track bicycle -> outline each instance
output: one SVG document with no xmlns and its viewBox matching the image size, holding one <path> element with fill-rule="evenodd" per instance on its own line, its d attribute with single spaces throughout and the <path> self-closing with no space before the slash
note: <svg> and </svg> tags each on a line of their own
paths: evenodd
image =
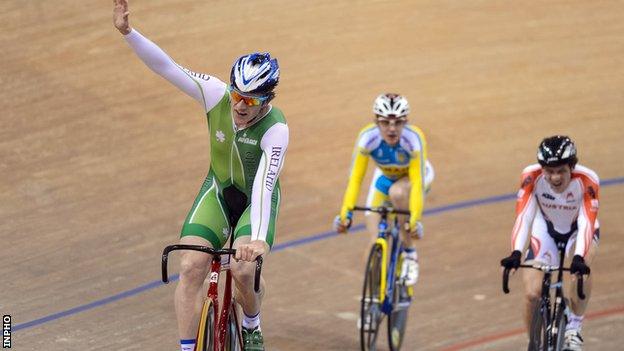
<svg viewBox="0 0 624 351">
<path fill-rule="evenodd" d="M 400 278 L 401 272 L 403 246 L 400 236 L 397 214 L 410 215 L 409 211 L 384 206 L 372 208 L 355 206 L 353 211 L 370 211 L 380 214 L 381 218 L 378 225 L 378 237 L 371 249 L 367 261 L 361 303 L 360 318 L 360 342 L 362 351 L 375 350 L 380 325 L 386 315 L 388 318 L 387 325 L 388 341 L 391 351 L 400 350 L 403 340 L 407 321 L 408 311 L 413 293 L 413 287 L 405 285 L 404 280 Z"/>
<path fill-rule="evenodd" d="M 568 268 L 563 268 L 559 266 L 550 266 L 537 263 L 533 265 L 521 264 L 520 268 L 535 269 L 544 272 L 540 299 L 533 308 L 529 333 L 529 342 L 528 351 L 560 351 L 563 347 L 565 330 L 568 321 L 567 316 L 567 311 L 569 304 L 569 300 L 563 296 L 563 272 L 571 270 Z M 563 239 L 554 236 L 555 241 L 559 252 L 559 262 L 564 263 L 567 238 Z M 581 299 L 585 299 L 585 295 L 583 291 L 583 275 L 577 275 L 577 294 Z M 510 269 L 505 268 L 503 272 L 503 290 L 505 294 L 509 293 L 509 289 L 508 284 Z M 557 271 L 557 280 L 552 284 L 552 274 Z M 554 290 L 554 301 L 551 301 L 551 290 Z"/>
<path fill-rule="evenodd" d="M 199 323 L 195 351 L 221 351 L 225 350 L 232 351 L 243 350 L 242 336 L 236 308 L 236 302 L 232 293 L 232 276 L 229 267 L 229 262 L 222 264 L 221 255 L 231 255 L 236 253 L 236 249 L 223 249 L 217 250 L 206 246 L 177 244 L 168 246 L 163 250 L 162 259 L 162 280 L 166 285 L 169 281 L 167 270 L 168 255 L 173 250 L 192 250 L 206 253 L 213 256 L 209 274 L 209 285 L 207 295 L 204 300 Z M 219 311 L 218 285 L 220 274 L 222 270 L 226 271 L 225 283 L 223 293 L 223 305 Z M 259 293 L 262 257 L 256 258 L 256 267 L 254 281 L 254 291 Z"/>
</svg>

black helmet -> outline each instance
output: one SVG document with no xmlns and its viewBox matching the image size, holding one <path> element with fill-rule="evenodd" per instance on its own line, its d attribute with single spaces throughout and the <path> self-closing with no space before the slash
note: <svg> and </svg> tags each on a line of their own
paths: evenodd
<svg viewBox="0 0 624 351">
<path fill-rule="evenodd" d="M 567 136 L 556 135 L 543 139 L 538 148 L 537 159 L 541 166 L 559 166 L 567 163 L 573 169 L 577 162 L 576 149 L 574 142 Z"/>
</svg>

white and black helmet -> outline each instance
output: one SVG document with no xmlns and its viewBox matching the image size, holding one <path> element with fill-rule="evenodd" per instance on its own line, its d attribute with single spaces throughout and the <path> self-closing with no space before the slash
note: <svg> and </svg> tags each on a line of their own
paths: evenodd
<svg viewBox="0 0 624 351">
<path fill-rule="evenodd" d="M 240 57 L 237 59 L 232 68 L 230 77 L 231 85 L 236 89 L 242 93 L 246 93 L 262 95 L 275 96 L 273 91 L 279 80 L 279 66 L 276 58 L 271 58 L 270 53 L 254 53 Z"/>
<path fill-rule="evenodd" d="M 537 157 L 538 162 L 543 166 L 557 166 L 567 164 L 573 169 L 578 160 L 576 148 L 574 143 L 568 136 L 556 135 L 543 139 L 538 148 Z"/>
<path fill-rule="evenodd" d="M 374 102 L 373 109 L 374 114 L 378 116 L 385 117 L 403 117 L 408 115 L 410 111 L 409 103 L 406 98 L 398 94 L 388 93 L 377 96 Z"/>
</svg>

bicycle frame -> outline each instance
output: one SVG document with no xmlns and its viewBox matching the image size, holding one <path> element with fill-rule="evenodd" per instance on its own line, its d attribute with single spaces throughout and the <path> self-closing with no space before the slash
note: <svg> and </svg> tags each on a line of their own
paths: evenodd
<svg viewBox="0 0 624 351">
<path fill-rule="evenodd" d="M 232 276 L 229 268 L 229 264 L 222 266 L 221 259 L 221 255 L 234 255 L 237 251 L 233 249 L 228 249 L 216 250 L 206 246 L 194 245 L 185 245 L 181 244 L 167 246 L 164 250 L 162 256 L 162 281 L 166 284 L 169 282 L 167 270 L 168 255 L 171 251 L 178 250 L 192 250 L 207 253 L 213 256 L 210 269 L 208 276 L 209 282 L 207 297 L 211 302 L 214 307 L 214 341 L 214 350 L 219 351 L 225 349 L 229 313 L 232 306 L 233 299 L 232 292 Z M 226 272 L 225 285 L 224 290 L 223 305 L 219 311 L 218 283 L 222 267 Z M 254 291 L 259 292 L 262 257 L 257 257 L 254 285 Z M 236 337 L 239 345 L 243 345 L 240 329 L 237 327 Z M 238 327 L 238 316 L 234 312 L 234 321 Z M 198 331 L 204 330 L 205 324 L 199 326 Z M 200 347 L 199 343 L 196 348 Z"/>
<path fill-rule="evenodd" d="M 387 219 L 381 219 L 379 226 L 379 230 L 377 242 L 383 241 L 383 242 L 387 243 L 388 237 L 389 234 L 392 239 L 389 261 L 387 265 L 389 271 L 385 272 L 382 271 L 382 278 L 381 282 L 385 282 L 385 287 L 381 283 L 382 289 L 385 288 L 385 294 L 380 294 L 382 303 L 382 311 L 386 314 L 390 314 L 393 310 L 393 305 L 392 298 L 386 298 L 386 296 L 391 297 L 394 293 L 397 265 L 400 253 L 402 250 L 402 244 L 399 237 L 398 220 L 395 216 L 394 225 L 388 232 L 387 227 Z M 386 251 L 388 250 L 387 245 L 382 250 L 382 257 L 387 257 Z M 384 272 L 386 277 L 384 281 L 383 277 Z"/>
<path fill-rule="evenodd" d="M 400 239 L 400 232 L 398 226 L 398 218 L 394 218 L 394 224 L 390 229 L 388 223 L 388 215 L 392 213 L 399 214 L 405 214 L 409 215 L 409 211 L 405 211 L 396 209 L 383 207 L 376 209 L 355 206 L 354 210 L 378 212 L 381 216 L 378 226 L 378 237 L 375 244 L 380 246 L 382 250 L 382 260 L 385 264 L 381 266 L 380 289 L 379 294 L 382 312 L 387 315 L 393 311 L 394 306 L 391 298 L 385 298 L 393 296 L 396 278 L 396 272 L 400 254 L 403 248 L 403 245 Z M 391 237 L 392 241 L 391 248 L 388 248 L 388 241 Z"/>
<path fill-rule="evenodd" d="M 360 340 L 361 350 L 366 351 L 376 350 L 377 337 L 379 333 L 379 327 L 384 316 L 388 317 L 387 321 L 388 343 L 391 351 L 396 351 L 400 349 L 403 341 L 407 319 L 407 313 L 413 293 L 412 287 L 404 285 L 399 276 L 403 246 L 400 236 L 399 218 L 388 215 L 395 214 L 410 215 L 409 211 L 382 206 L 373 208 L 356 206 L 352 210 L 376 212 L 380 215 L 376 240 L 371 249 L 365 271 L 364 283 L 360 308 Z"/>
<path fill-rule="evenodd" d="M 539 303 L 540 313 L 546 316 L 545 325 L 547 338 L 546 343 L 547 348 L 554 348 L 556 343 L 557 337 L 559 332 L 558 325 L 554 325 L 559 313 L 565 311 L 566 304 L 563 292 L 563 272 L 571 269 L 561 267 L 565 258 L 565 252 L 567 240 L 556 240 L 557 250 L 558 248 L 560 266 L 553 266 L 537 264 L 533 265 L 521 264 L 520 268 L 529 268 L 542 271 L 544 275 L 542 282 L 541 297 Z M 585 295 L 583 291 L 583 275 L 577 275 L 577 294 L 581 299 L 585 299 Z M 510 270 L 506 268 L 503 273 L 503 290 L 505 294 L 509 293 L 508 282 L 509 274 Z M 555 289 L 555 299 L 554 304 L 551 303 L 551 289 Z M 552 272 L 557 272 L 557 280 L 553 285 L 552 278 Z"/>
<path fill-rule="evenodd" d="M 546 316 L 546 325 L 547 345 L 555 345 L 555 341 L 559 332 L 557 325 L 554 325 L 560 310 L 565 310 L 565 303 L 563 293 L 563 275 L 564 269 L 559 269 L 559 267 L 553 267 L 545 266 L 540 269 L 544 272 L 544 277 L 542 281 L 542 286 L 540 304 L 540 312 Z M 559 254 L 560 262 L 563 262 L 565 255 L 565 242 L 557 242 L 557 246 L 559 250 Z M 551 305 L 551 294 L 550 292 L 553 287 L 555 290 L 555 303 Z M 557 281 L 552 285 L 552 274 L 555 270 L 557 273 Z"/>
</svg>

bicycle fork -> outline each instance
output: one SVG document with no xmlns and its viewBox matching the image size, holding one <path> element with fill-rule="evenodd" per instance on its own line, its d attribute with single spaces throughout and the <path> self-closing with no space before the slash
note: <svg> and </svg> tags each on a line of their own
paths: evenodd
<svg viewBox="0 0 624 351">
<path fill-rule="evenodd" d="M 388 258 L 387 251 L 388 251 L 387 246 L 387 241 L 383 238 L 379 238 L 375 241 L 377 246 L 378 244 L 381 249 L 382 256 L 381 261 L 382 262 L 380 272 L 379 296 L 380 304 L 384 303 L 386 295 L 386 288 L 387 266 L 387 256 Z"/>
</svg>

